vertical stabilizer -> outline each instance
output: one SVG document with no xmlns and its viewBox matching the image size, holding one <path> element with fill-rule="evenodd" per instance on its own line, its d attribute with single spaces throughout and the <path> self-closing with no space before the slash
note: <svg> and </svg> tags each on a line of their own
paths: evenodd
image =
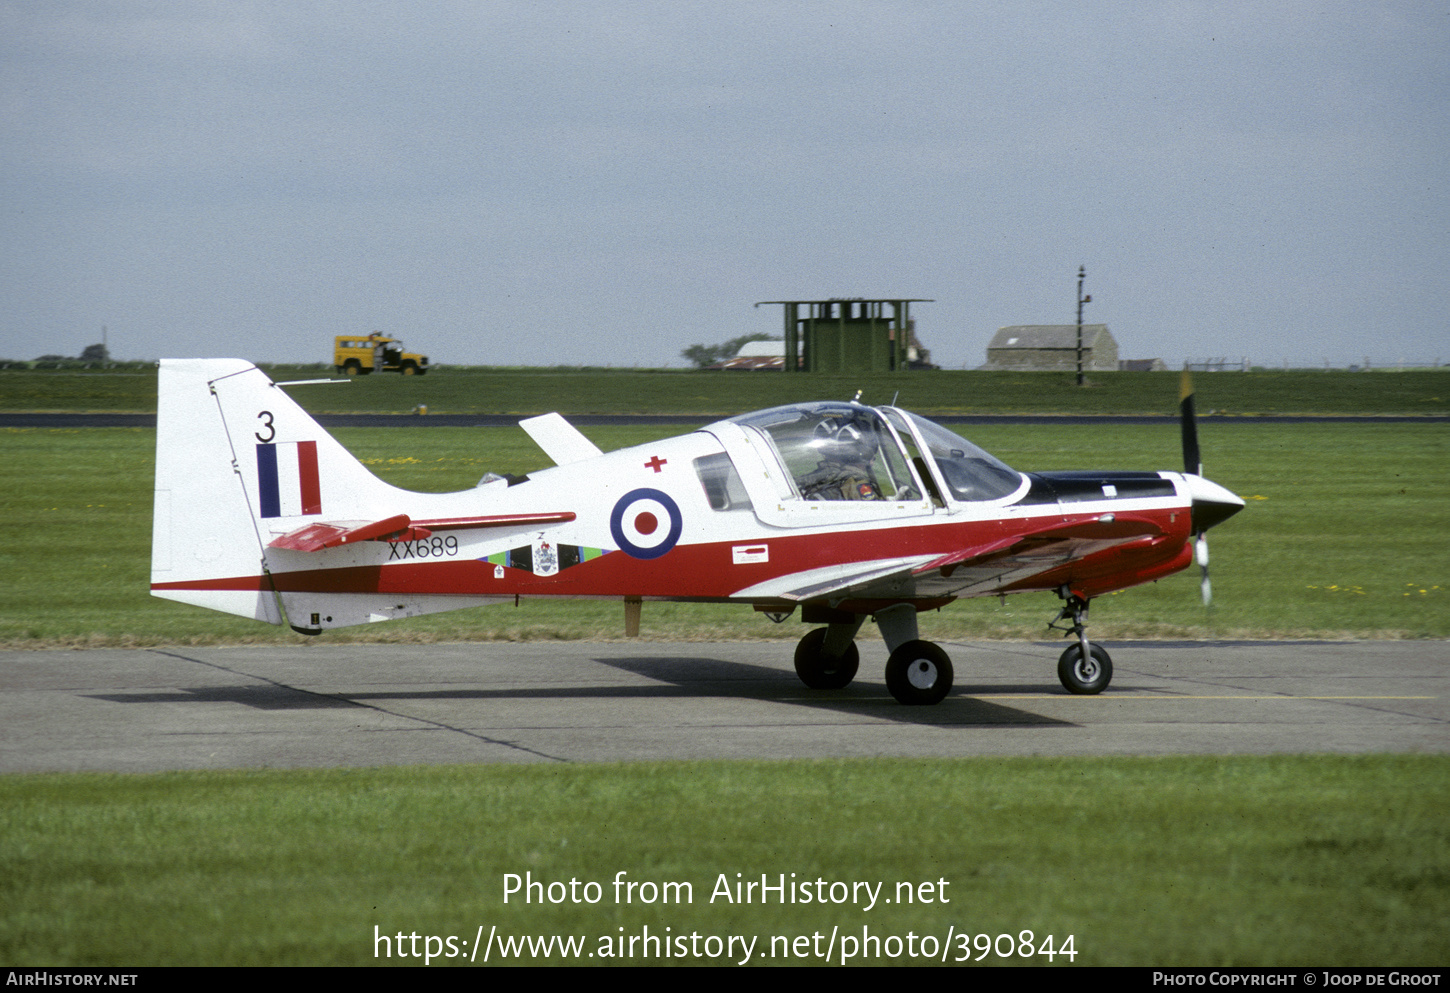
<svg viewBox="0 0 1450 993">
<path fill-rule="evenodd" d="M 242 360 L 167 360 L 161 361 L 158 385 L 158 417 L 151 584 L 154 595 L 277 624 L 286 622 L 266 570 L 267 546 L 275 537 L 315 522 L 387 517 L 396 490 L 376 478 L 317 424 L 315 420 L 256 367 Z"/>
<path fill-rule="evenodd" d="M 261 543 L 249 507 L 238 460 L 210 384 L 223 377 L 250 376 L 266 381 L 265 375 L 241 360 L 162 360 L 159 372 L 157 438 L 151 577 L 153 595 L 279 624 L 284 620 L 263 576 Z"/>
</svg>

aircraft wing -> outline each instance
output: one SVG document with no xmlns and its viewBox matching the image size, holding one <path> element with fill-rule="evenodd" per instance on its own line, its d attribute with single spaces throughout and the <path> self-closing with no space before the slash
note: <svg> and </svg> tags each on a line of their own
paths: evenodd
<svg viewBox="0 0 1450 993">
<path fill-rule="evenodd" d="M 737 591 L 733 596 L 739 598 L 775 598 L 800 601 L 861 594 L 861 589 L 894 587 L 902 581 L 910 579 L 913 571 L 939 556 L 919 555 L 915 556 L 824 567 L 790 574 Z"/>
<path fill-rule="evenodd" d="M 572 511 L 536 514 L 513 514 L 414 520 L 404 513 L 373 522 L 349 521 L 310 524 L 274 539 L 267 547 L 306 552 L 315 552 L 361 541 L 394 540 L 414 540 L 430 536 L 435 531 L 462 530 L 484 528 L 526 528 L 572 521 L 576 516 Z"/>
<path fill-rule="evenodd" d="M 1028 532 L 1018 532 L 953 551 L 827 567 L 790 574 L 737 591 L 735 597 L 779 598 L 798 602 L 831 598 L 883 599 L 952 596 L 986 581 L 1004 586 L 1102 548 L 1161 534 L 1161 529 L 1150 520 L 1123 515 L 1106 515 L 1095 520 L 1070 524 L 1056 522 Z"/>
<path fill-rule="evenodd" d="M 913 576 L 919 595 L 978 595 L 1001 589 L 1062 565 L 1112 547 L 1140 541 L 1150 541 L 1164 532 L 1156 523 L 1146 518 L 1109 514 L 1093 520 L 1064 524 L 1058 522 L 941 556 L 915 570 Z"/>
<path fill-rule="evenodd" d="M 948 553 L 932 560 L 919 569 L 918 573 L 986 560 L 996 556 L 1009 554 L 1036 546 L 1040 547 L 1057 542 L 1078 541 L 1109 541 L 1114 543 L 1144 537 L 1154 537 L 1162 533 L 1162 529 L 1150 519 L 1108 514 L 1094 520 L 1077 522 L 1069 525 L 1054 523 L 1032 531 L 1015 533 L 993 541 Z"/>
</svg>

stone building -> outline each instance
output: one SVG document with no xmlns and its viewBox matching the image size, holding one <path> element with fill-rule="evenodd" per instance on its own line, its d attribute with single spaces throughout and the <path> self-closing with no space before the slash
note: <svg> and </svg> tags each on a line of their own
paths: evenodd
<svg viewBox="0 0 1450 993">
<path fill-rule="evenodd" d="M 1075 371 L 1077 367 L 1077 325 L 1019 325 L 1000 328 L 988 345 L 986 370 L 1054 371 Z M 1082 329 L 1083 371 L 1117 371 L 1119 367 L 1118 345 L 1105 324 L 1084 324 Z"/>
</svg>

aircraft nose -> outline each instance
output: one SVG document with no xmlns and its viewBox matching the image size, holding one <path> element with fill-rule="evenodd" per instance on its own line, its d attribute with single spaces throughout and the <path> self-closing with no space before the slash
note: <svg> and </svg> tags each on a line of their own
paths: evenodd
<svg viewBox="0 0 1450 993">
<path fill-rule="evenodd" d="M 1186 473 L 1183 477 L 1187 484 L 1192 503 L 1192 528 L 1195 533 L 1200 533 L 1231 517 L 1246 506 L 1244 500 L 1222 486 L 1197 475 Z"/>
</svg>

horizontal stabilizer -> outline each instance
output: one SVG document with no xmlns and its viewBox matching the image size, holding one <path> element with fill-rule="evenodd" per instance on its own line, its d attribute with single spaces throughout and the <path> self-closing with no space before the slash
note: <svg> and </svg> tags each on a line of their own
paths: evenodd
<svg viewBox="0 0 1450 993">
<path fill-rule="evenodd" d="M 534 527 L 575 521 L 577 515 L 572 511 L 520 514 L 489 515 L 418 520 L 412 522 L 414 528 L 424 528 L 430 531 L 481 529 L 485 528 Z"/>
<path fill-rule="evenodd" d="M 573 521 L 576 516 L 572 511 L 535 514 L 513 514 L 414 520 L 404 513 L 374 522 L 349 521 L 310 524 L 281 536 L 268 543 L 271 548 L 314 552 L 367 540 L 404 541 L 425 538 L 437 531 L 491 528 L 529 528 Z"/>
<path fill-rule="evenodd" d="M 599 456 L 604 453 L 561 415 L 556 412 L 521 420 L 520 425 L 539 446 L 557 465 L 561 466 Z"/>
<path fill-rule="evenodd" d="M 269 543 L 269 547 L 307 552 L 313 552 L 357 542 L 384 538 L 409 530 L 410 520 L 406 514 L 400 514 L 375 522 L 339 522 L 310 524 L 280 537 Z"/>
</svg>

